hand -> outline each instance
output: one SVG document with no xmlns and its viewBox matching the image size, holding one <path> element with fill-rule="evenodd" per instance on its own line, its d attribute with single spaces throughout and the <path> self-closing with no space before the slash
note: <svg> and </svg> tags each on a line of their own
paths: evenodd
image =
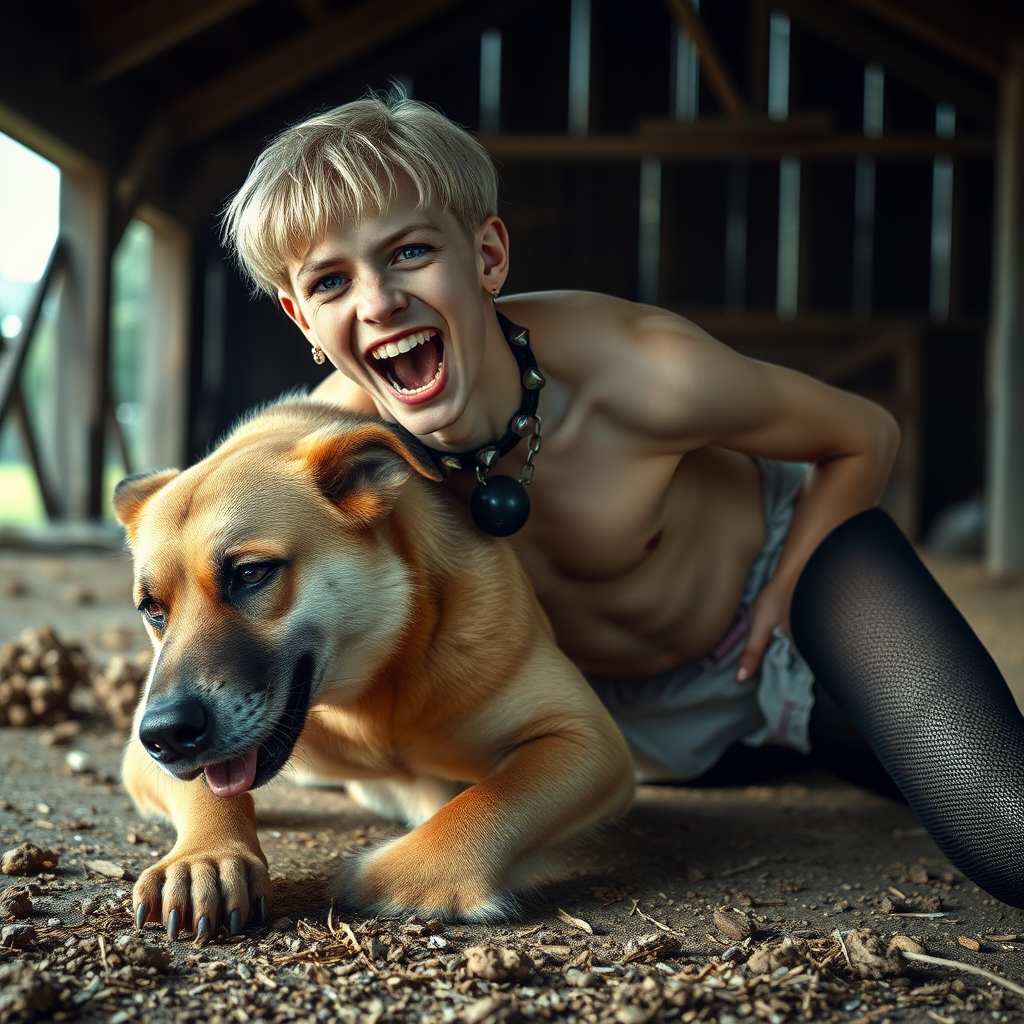
<svg viewBox="0 0 1024 1024">
<path fill-rule="evenodd" d="M 746 643 L 737 665 L 736 679 L 742 683 L 754 676 L 772 639 L 774 630 L 781 627 L 788 633 L 790 605 L 794 588 L 780 585 L 773 579 L 763 590 L 753 605 L 750 627 Z"/>
</svg>

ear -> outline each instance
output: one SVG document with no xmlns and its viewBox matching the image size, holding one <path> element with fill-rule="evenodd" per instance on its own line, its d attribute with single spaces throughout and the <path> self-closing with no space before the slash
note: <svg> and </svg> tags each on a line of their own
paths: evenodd
<svg viewBox="0 0 1024 1024">
<path fill-rule="evenodd" d="M 481 276 L 481 287 L 488 294 L 492 294 L 503 287 L 509 271 L 509 238 L 507 229 L 502 220 L 493 215 L 488 217 L 477 231 L 476 238 L 478 260 Z"/>
<path fill-rule="evenodd" d="M 128 532 L 130 540 L 134 540 L 139 515 L 152 496 L 180 474 L 180 470 L 172 469 L 133 475 L 125 478 L 116 485 L 112 497 L 112 505 L 117 520 Z"/>
<path fill-rule="evenodd" d="M 354 524 L 368 524 L 388 514 L 414 472 L 438 482 L 443 478 L 424 451 L 420 452 L 384 424 L 367 424 L 341 431 L 330 426 L 303 438 L 293 453 L 311 475 L 322 493 Z"/>
<path fill-rule="evenodd" d="M 312 342 L 314 339 L 312 330 L 298 303 L 292 295 L 279 287 L 278 292 L 278 300 L 285 313 L 299 328 L 307 339 Z"/>
</svg>

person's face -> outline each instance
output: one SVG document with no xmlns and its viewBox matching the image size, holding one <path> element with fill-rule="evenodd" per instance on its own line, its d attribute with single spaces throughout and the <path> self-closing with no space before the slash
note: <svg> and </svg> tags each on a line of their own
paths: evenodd
<svg viewBox="0 0 1024 1024">
<path fill-rule="evenodd" d="M 291 292 L 279 291 L 281 305 L 311 343 L 318 343 L 334 366 L 369 393 L 383 416 L 398 421 L 414 433 L 424 436 L 454 423 L 466 406 L 483 356 L 490 294 L 504 282 L 507 262 L 507 238 L 503 224 L 495 217 L 488 218 L 470 240 L 450 213 L 435 207 L 418 207 L 414 188 L 407 182 L 389 208 L 378 215 L 332 228 L 303 258 L 289 265 Z"/>
</svg>

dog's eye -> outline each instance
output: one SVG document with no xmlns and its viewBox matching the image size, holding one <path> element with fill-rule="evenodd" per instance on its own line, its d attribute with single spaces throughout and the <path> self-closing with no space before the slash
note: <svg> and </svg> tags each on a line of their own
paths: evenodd
<svg viewBox="0 0 1024 1024">
<path fill-rule="evenodd" d="M 139 609 L 155 628 L 161 629 L 165 624 L 165 613 L 161 605 L 151 598 L 146 598 L 139 604 Z"/>
<path fill-rule="evenodd" d="M 234 572 L 232 581 L 233 587 L 252 587 L 264 582 L 272 573 L 276 566 L 270 563 L 249 563 L 237 567 Z"/>
</svg>

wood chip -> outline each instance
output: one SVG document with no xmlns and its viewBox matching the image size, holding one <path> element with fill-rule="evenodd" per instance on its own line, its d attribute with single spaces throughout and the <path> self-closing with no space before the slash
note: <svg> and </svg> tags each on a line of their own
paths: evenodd
<svg viewBox="0 0 1024 1024">
<path fill-rule="evenodd" d="M 714 911 L 713 918 L 715 927 L 726 937 L 735 941 L 741 941 L 753 935 L 756 930 L 756 926 L 749 915 L 733 908 L 723 907 Z"/>
<path fill-rule="evenodd" d="M 560 920 L 589 934 L 594 934 L 592 926 L 589 923 L 582 919 L 574 917 L 559 907 L 555 906 L 555 911 Z"/>
<path fill-rule="evenodd" d="M 958 939 L 959 944 L 964 947 L 973 951 L 980 951 L 980 943 L 976 940 L 972 938 L 964 936 L 960 936 Z"/>
</svg>

